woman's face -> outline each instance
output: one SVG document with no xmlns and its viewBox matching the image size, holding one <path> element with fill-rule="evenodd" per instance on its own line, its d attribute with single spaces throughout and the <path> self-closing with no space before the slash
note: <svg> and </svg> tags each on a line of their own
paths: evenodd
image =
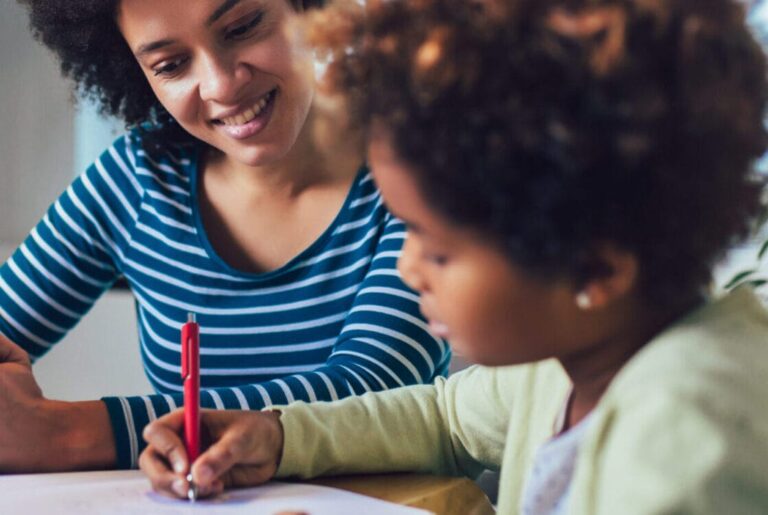
<svg viewBox="0 0 768 515">
<path fill-rule="evenodd" d="M 424 200 L 407 164 L 399 160 L 386 139 L 375 137 L 369 147 L 369 160 L 375 179 L 390 210 L 408 225 L 408 234 L 398 265 L 403 280 L 420 294 L 421 310 L 434 333 L 447 339 L 457 354 L 466 356 L 469 360 L 486 365 L 503 365 L 523 363 L 567 354 L 574 343 L 584 339 L 578 333 L 577 313 L 572 286 L 566 281 L 543 281 L 532 277 L 518 267 L 481 235 L 453 224 L 431 208 Z"/>
<path fill-rule="evenodd" d="M 266 166 L 283 158 L 293 147 L 306 120 L 313 96 L 312 58 L 309 51 L 288 34 L 287 23 L 296 14 L 288 0 L 121 0 L 118 8 L 117 23 L 130 48 L 136 57 L 159 101 L 186 131 L 219 150 L 234 161 L 252 166 Z"/>
</svg>

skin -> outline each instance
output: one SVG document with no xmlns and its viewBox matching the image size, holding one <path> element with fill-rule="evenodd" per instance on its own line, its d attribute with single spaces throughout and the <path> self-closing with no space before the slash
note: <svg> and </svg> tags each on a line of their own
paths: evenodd
<svg viewBox="0 0 768 515">
<path fill-rule="evenodd" d="M 0 420 L 0 471 L 5 473 L 40 472 L 104 468 L 116 462 L 115 447 L 107 411 L 102 401 L 64 402 L 45 399 L 32 373 L 29 356 L 25 351 L 0 334 L 0 413 L 4 413 Z"/>
<path fill-rule="evenodd" d="M 492 366 L 526 363 L 554 357 L 558 359 L 574 384 L 566 427 L 576 424 L 593 409 L 613 377 L 639 348 L 693 302 L 690 298 L 680 303 L 680 310 L 657 312 L 644 304 L 637 290 L 637 258 L 607 243 L 595 247 L 608 272 L 579 285 L 566 277 L 546 279 L 534 276 L 510 261 L 486 235 L 454 223 L 428 206 L 413 177 L 413 170 L 396 156 L 386 129 L 375 127 L 369 148 L 369 162 L 380 190 L 390 210 L 409 226 L 409 234 L 398 264 L 403 279 L 420 294 L 422 311 L 435 332 L 449 339 L 452 347 L 472 361 Z M 204 427 L 214 427 L 221 438 L 192 465 L 193 479 L 203 495 L 213 494 L 230 485 L 258 484 L 271 477 L 253 473 L 247 483 L 233 481 L 230 470 L 253 467 L 260 471 L 277 471 L 284 441 L 279 416 L 274 413 L 234 413 L 208 411 L 202 415 Z M 156 489 L 168 495 L 185 498 L 187 487 L 182 474 L 172 470 L 186 471 L 187 461 L 180 435 L 182 412 L 177 411 L 149 425 L 143 435 L 149 444 L 140 465 Z M 578 307 L 575 298 L 581 291 L 588 294 L 592 304 L 587 308 Z"/>
<path fill-rule="evenodd" d="M 325 120 L 323 148 L 319 148 L 313 133 L 319 118 L 313 108 L 313 81 L 310 54 L 287 30 L 296 13 L 287 0 L 199 0 L 191 3 L 184 0 L 121 0 L 117 10 L 117 23 L 160 102 L 182 127 L 208 145 L 201 158 L 199 197 L 204 227 L 217 229 L 206 233 L 214 249 L 228 265 L 246 272 L 262 272 L 280 267 L 318 239 L 340 210 L 362 159 L 361 144 Z M 14 415 L 0 417 L 0 472 L 56 471 L 113 468 L 116 463 L 116 448 L 106 406 L 101 401 L 63 402 L 45 399 L 33 376 L 28 355 L 14 343 L 0 336 L 0 413 Z M 276 91 L 271 117 L 262 130 L 243 140 L 228 136 L 216 119 L 243 111 L 268 91 Z"/>
<path fill-rule="evenodd" d="M 297 14 L 286 0 L 243 0 L 229 4 L 222 0 L 186 1 L 123 0 L 118 10 L 118 24 L 158 99 L 185 130 L 210 146 L 202 166 L 200 199 L 203 222 L 212 246 L 226 263 L 242 271 L 262 272 L 280 267 L 316 240 L 329 225 L 341 207 L 363 157 L 354 138 L 331 137 L 318 149 L 313 131 L 319 121 L 312 108 L 314 78 L 311 55 L 288 30 Z M 221 123 L 227 114 L 241 112 L 269 91 L 277 91 L 270 121 L 263 130 L 243 140 L 228 136 Z M 213 13 L 221 15 L 211 23 Z"/>
<path fill-rule="evenodd" d="M 226 488 L 254 485 L 268 481 L 276 472 L 282 451 L 284 436 L 279 420 L 279 412 L 249 412 L 202 410 L 201 415 L 201 429 L 212 445 L 196 460 L 191 469 L 198 494 L 204 497 L 220 493 Z M 184 446 L 178 435 L 183 431 L 184 418 L 182 410 L 176 410 L 146 427 L 143 434 L 146 441 L 150 443 L 140 457 L 140 467 L 147 475 L 154 489 L 159 492 L 172 497 L 187 498 L 188 484 L 185 476 L 190 469 Z"/>
<path fill-rule="evenodd" d="M 567 277 L 539 277 L 514 264 L 488 236 L 474 229 L 457 225 L 430 207 L 421 193 L 409 166 L 397 157 L 386 129 L 375 125 L 369 155 L 375 178 L 389 209 L 407 224 L 409 232 L 398 266 L 404 281 L 420 293 L 422 312 L 433 328 L 449 341 L 453 349 L 471 361 L 488 366 L 516 365 L 551 358 L 558 359 L 574 384 L 566 427 L 576 424 L 593 409 L 613 377 L 632 355 L 673 319 L 693 304 L 687 300 L 671 312 L 657 312 L 643 301 L 637 286 L 638 264 L 635 256 L 607 242 L 595 246 L 596 258 L 604 264 L 606 273 L 580 284 Z M 589 296 L 592 305 L 586 309 L 577 306 L 576 297 L 582 292 Z"/>
</svg>

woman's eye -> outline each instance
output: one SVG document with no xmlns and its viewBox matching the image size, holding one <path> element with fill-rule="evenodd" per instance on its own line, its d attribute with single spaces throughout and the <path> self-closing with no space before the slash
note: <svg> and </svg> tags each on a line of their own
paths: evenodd
<svg viewBox="0 0 768 515">
<path fill-rule="evenodd" d="M 241 39 L 250 35 L 253 31 L 261 22 L 264 14 L 260 12 L 256 14 L 245 23 L 234 28 L 226 32 L 225 37 L 227 39 Z"/>
<path fill-rule="evenodd" d="M 153 68 L 153 72 L 155 76 L 170 76 L 177 72 L 182 65 L 186 62 L 187 58 L 179 58 L 169 61 L 167 61 L 160 65 Z"/>
</svg>

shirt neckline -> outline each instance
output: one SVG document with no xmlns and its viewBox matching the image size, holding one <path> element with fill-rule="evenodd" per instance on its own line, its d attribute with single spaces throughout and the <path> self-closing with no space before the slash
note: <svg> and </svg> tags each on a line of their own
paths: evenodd
<svg viewBox="0 0 768 515">
<path fill-rule="evenodd" d="M 225 261 L 214 249 L 209 239 L 202 220 L 201 210 L 199 206 L 199 183 L 201 159 L 201 145 L 196 145 L 192 162 L 190 168 L 190 205 L 199 243 L 205 251 L 207 256 L 228 274 L 252 280 L 262 281 L 274 278 L 290 271 L 299 263 L 316 253 L 317 249 L 323 246 L 332 235 L 336 228 L 344 222 L 348 216 L 350 204 L 356 196 L 367 170 L 366 166 L 362 165 L 358 170 L 341 207 L 328 227 L 311 243 L 307 247 L 285 263 L 277 268 L 263 272 L 248 272 L 234 267 Z"/>
</svg>

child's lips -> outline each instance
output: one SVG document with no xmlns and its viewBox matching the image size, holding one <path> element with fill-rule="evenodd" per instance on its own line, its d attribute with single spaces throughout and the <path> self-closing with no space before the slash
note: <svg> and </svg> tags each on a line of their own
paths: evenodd
<svg viewBox="0 0 768 515">
<path fill-rule="evenodd" d="M 427 298 L 423 296 L 421 300 L 420 309 L 421 313 L 429 325 L 430 332 L 435 336 L 447 339 L 449 331 L 448 326 L 444 323 L 440 321 L 437 317 L 433 316 L 435 312 L 432 302 Z"/>
<path fill-rule="evenodd" d="M 429 323 L 430 330 L 434 336 L 440 337 L 446 339 L 449 334 L 449 329 L 447 325 L 441 322 L 434 320 L 430 320 Z"/>
</svg>

